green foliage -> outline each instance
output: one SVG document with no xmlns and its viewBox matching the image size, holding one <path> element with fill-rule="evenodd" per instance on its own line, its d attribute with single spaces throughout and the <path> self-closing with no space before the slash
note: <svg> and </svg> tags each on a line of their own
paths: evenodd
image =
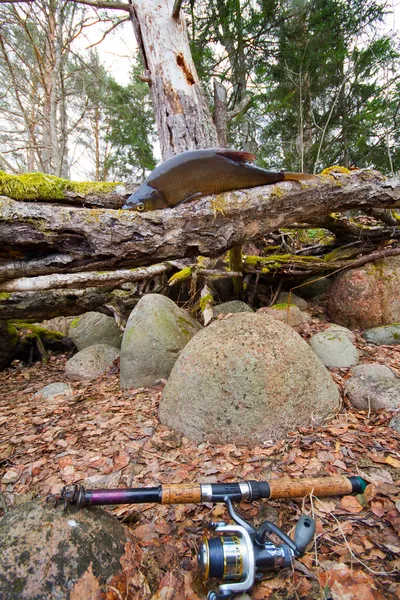
<svg viewBox="0 0 400 600">
<path fill-rule="evenodd" d="M 207 86 L 213 74 L 224 83 L 228 93 L 228 109 L 234 110 L 242 96 L 250 94 L 253 99 L 246 112 L 229 121 L 230 144 L 257 153 L 259 164 L 269 168 L 317 172 L 331 164 L 365 167 L 371 165 L 385 172 L 400 169 L 400 129 L 397 125 L 400 94 L 398 75 L 400 63 L 399 40 L 380 32 L 382 22 L 392 6 L 385 0 L 289 0 L 279 3 L 275 0 L 198 0 L 192 5 L 192 42 L 196 64 Z"/>
<path fill-rule="evenodd" d="M 298 10 L 296 17 L 289 16 L 283 20 L 279 30 L 277 59 L 263 80 L 270 85 L 266 124 L 260 137 L 264 164 L 271 164 L 270 157 L 272 152 L 274 163 L 290 170 L 319 171 L 324 165 L 335 164 L 363 166 L 372 165 L 387 172 L 400 163 L 393 136 L 395 129 L 395 97 L 399 98 L 394 88 L 395 64 L 399 65 L 399 55 L 392 40 L 373 31 L 383 18 L 385 3 L 373 0 L 365 2 L 354 0 L 344 3 L 337 0 L 313 0 L 295 4 L 287 3 Z"/>
<path fill-rule="evenodd" d="M 138 79 L 140 68 L 137 63 L 132 69 L 130 83 L 126 86 L 122 86 L 110 78 L 107 93 L 106 114 L 109 124 L 109 129 L 104 139 L 112 144 L 113 150 L 108 159 L 109 167 L 117 177 L 124 178 L 134 175 L 139 180 L 143 179 L 148 171 L 154 169 L 156 163 L 153 153 L 152 145 L 155 139 L 155 131 L 154 116 L 149 93 L 148 84 L 144 83 Z"/>
</svg>

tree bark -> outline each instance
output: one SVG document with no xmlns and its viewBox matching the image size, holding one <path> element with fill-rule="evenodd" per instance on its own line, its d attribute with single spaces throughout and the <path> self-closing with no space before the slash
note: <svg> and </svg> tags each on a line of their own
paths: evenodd
<svg viewBox="0 0 400 600">
<path fill-rule="evenodd" d="M 2 197 L 0 201 L 0 244 L 3 270 L 7 271 L 7 265 L 18 262 L 13 257 L 18 253 L 25 273 L 29 275 L 30 263 L 52 255 L 63 255 L 69 270 L 91 271 L 106 263 L 111 268 L 143 266 L 178 258 L 198 256 L 219 256 L 235 245 L 257 239 L 271 231 L 335 212 L 358 208 L 392 208 L 400 206 L 400 185 L 398 180 L 384 180 L 379 173 L 363 171 L 340 175 L 334 180 L 323 178 L 318 183 L 307 186 L 289 182 L 245 190 L 240 190 L 201 199 L 170 209 L 141 213 L 103 209 L 94 210 L 61 206 L 21 203 Z"/>
<path fill-rule="evenodd" d="M 83 289 L 60 290 L 47 290 L 39 292 L 13 292 L 0 301 L 0 320 L 8 320 L 40 321 L 62 315 L 67 316 L 79 315 L 89 311 L 102 312 L 111 316 L 114 312 L 103 307 L 116 304 L 118 305 L 117 313 L 124 314 L 133 309 L 139 299 L 138 295 L 121 290 L 92 288 Z"/>
<path fill-rule="evenodd" d="M 155 3 L 144 0 L 132 0 L 133 16 L 135 32 L 145 65 L 146 76 L 150 78 L 150 83 L 156 115 L 156 119 L 162 154 L 164 160 L 178 153 L 189 150 L 217 146 L 217 136 L 204 93 L 203 93 L 191 54 L 185 19 L 182 12 L 173 19 L 174 0 L 165 0 Z"/>
<path fill-rule="evenodd" d="M 121 270 L 105 272 L 90 272 L 61 274 L 57 273 L 53 274 L 34 277 L 24 277 L 18 278 L 5 282 L 0 282 L 0 291 L 40 291 L 50 289 L 93 287 L 111 286 L 118 287 L 122 284 L 134 282 L 141 282 L 163 274 L 172 268 L 172 265 L 165 263 L 142 268 Z"/>
<path fill-rule="evenodd" d="M 116 288 L 112 286 L 106 287 L 93 287 L 82 289 L 60 289 L 4 293 L 0 293 L 0 321 L 10 319 L 29 321 L 40 321 L 54 317 L 79 315 L 89 311 L 96 311 L 111 315 L 125 316 L 129 314 L 140 298 L 146 293 L 162 293 L 166 288 L 166 281 L 162 275 L 152 279 L 130 285 L 129 289 Z"/>
</svg>

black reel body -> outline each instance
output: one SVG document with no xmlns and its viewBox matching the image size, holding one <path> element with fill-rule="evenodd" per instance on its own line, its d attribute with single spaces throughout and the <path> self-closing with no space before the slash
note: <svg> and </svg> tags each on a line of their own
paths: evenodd
<svg viewBox="0 0 400 600">
<path fill-rule="evenodd" d="M 198 557 L 199 568 L 203 574 L 205 579 L 214 578 L 222 582 L 219 586 L 219 593 L 212 591 L 208 593 L 207 600 L 227 600 L 235 594 L 248 591 L 252 588 L 256 580 L 262 579 L 265 574 L 269 572 L 291 566 L 293 559 L 302 556 L 315 533 L 315 522 L 310 516 L 302 516 L 296 526 L 294 541 L 290 538 L 273 523 L 266 521 L 256 530 L 236 513 L 229 498 L 225 498 L 225 503 L 232 518 L 236 524 L 229 525 L 224 522 L 210 523 L 209 528 L 214 530 L 217 535 L 209 539 L 205 538 L 199 550 Z M 278 545 L 273 543 L 268 537 L 271 533 L 275 534 L 284 542 Z"/>
</svg>

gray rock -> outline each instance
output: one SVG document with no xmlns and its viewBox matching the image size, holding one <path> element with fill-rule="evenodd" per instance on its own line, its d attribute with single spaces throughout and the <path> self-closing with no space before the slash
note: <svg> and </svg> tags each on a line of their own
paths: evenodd
<svg viewBox="0 0 400 600">
<path fill-rule="evenodd" d="M 333 323 L 324 331 L 328 331 L 332 333 L 338 333 L 340 337 L 340 335 L 345 335 L 350 341 L 354 343 L 356 340 L 356 336 L 354 332 L 347 328 L 343 326 Z"/>
<path fill-rule="evenodd" d="M 105 344 L 119 348 L 121 347 L 122 333 L 119 329 L 113 317 L 96 312 L 88 312 L 75 319 L 70 323 L 69 330 L 69 336 L 76 346 L 78 350 L 97 344 Z"/>
<path fill-rule="evenodd" d="M 307 313 L 300 310 L 296 305 L 281 304 L 277 305 L 273 305 L 269 307 L 262 307 L 256 311 L 260 314 L 267 314 L 273 318 L 294 327 L 303 323 L 307 323 L 312 321 L 311 316 Z"/>
<path fill-rule="evenodd" d="M 41 323 L 38 323 L 38 325 L 44 328 L 48 329 L 52 331 L 58 332 L 65 336 L 69 336 L 69 330 L 71 322 L 75 321 L 77 317 L 71 316 L 68 317 L 62 316 L 60 317 L 55 317 L 51 319 L 42 321 Z"/>
<path fill-rule="evenodd" d="M 279 439 L 291 430 L 320 421 L 339 405 L 339 392 L 329 373 L 304 340 L 288 326 L 265 315 L 241 313 L 224 320 L 216 321 L 199 333 L 188 343 L 177 360 L 165 387 L 159 410 L 159 416 L 162 423 L 196 441 L 207 440 L 214 443 L 234 443 L 252 445 L 272 439 Z"/>
<path fill-rule="evenodd" d="M 33 397 L 33 399 L 38 400 L 50 401 L 54 400 L 57 396 L 61 397 L 68 398 L 72 397 L 72 390 L 71 385 L 63 382 L 55 382 L 44 387 L 36 393 Z"/>
<path fill-rule="evenodd" d="M 89 381 L 101 376 L 109 370 L 113 364 L 114 360 L 118 359 L 120 352 L 113 346 L 102 344 L 97 344 L 83 349 L 67 361 L 65 370 L 68 378 L 72 380 L 81 381 Z"/>
<path fill-rule="evenodd" d="M 291 292 L 290 297 L 290 304 L 294 304 L 302 311 L 307 310 L 308 304 L 306 300 Z M 282 292 L 277 296 L 276 304 L 287 304 L 289 301 L 289 292 Z"/>
<path fill-rule="evenodd" d="M 357 349 L 349 338 L 350 331 L 344 332 L 336 327 L 331 328 L 313 335 L 308 341 L 310 346 L 326 367 L 346 368 L 355 365 L 359 362 L 359 354 Z"/>
<path fill-rule="evenodd" d="M 233 314 L 243 312 L 254 312 L 252 308 L 247 304 L 239 300 L 233 300 L 213 306 L 213 313 L 214 319 L 220 315 L 225 315 L 231 313 Z"/>
<path fill-rule="evenodd" d="M 400 407 L 400 379 L 394 374 L 392 370 L 384 365 L 374 363 L 358 365 L 351 370 L 349 379 L 345 382 L 345 392 L 353 406 L 361 410 L 374 411 L 381 409 L 391 409 Z"/>
<path fill-rule="evenodd" d="M 323 278 L 314 276 L 305 280 L 303 285 L 297 289 L 297 293 L 304 298 L 309 299 L 322 296 L 328 292 L 333 282 L 333 279 Z"/>
<path fill-rule="evenodd" d="M 394 416 L 391 420 L 389 424 L 389 426 L 396 430 L 396 431 L 400 433 L 400 412 Z"/>
<path fill-rule="evenodd" d="M 158 379 L 167 379 L 180 352 L 192 337 L 203 327 L 185 311 L 181 309 L 170 299 L 165 296 L 157 294 L 146 294 L 138 303 L 129 317 L 123 337 L 121 349 L 120 378 L 122 388 L 144 387 L 153 385 Z"/>
<path fill-rule="evenodd" d="M 390 325 L 372 328 L 367 330 L 362 333 L 362 337 L 368 342 L 377 345 L 393 345 L 400 344 L 400 324 L 394 324 Z"/>
<path fill-rule="evenodd" d="M 4 600 L 67 600 L 77 582 L 86 573 L 91 563 L 93 574 L 103 583 L 108 582 L 123 569 L 119 561 L 124 554 L 124 546 L 129 540 L 129 535 L 121 523 L 103 510 L 96 508 L 64 513 L 62 505 L 56 509 L 39 501 L 33 501 L 21 505 L 7 513 L 0 521 L 0 544 L 1 550 L 0 573 L 0 597 Z M 84 598 L 83 594 L 74 596 Z"/>
</svg>

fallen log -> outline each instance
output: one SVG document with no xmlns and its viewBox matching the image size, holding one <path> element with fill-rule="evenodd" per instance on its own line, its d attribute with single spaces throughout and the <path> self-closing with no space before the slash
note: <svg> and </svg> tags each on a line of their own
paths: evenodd
<svg viewBox="0 0 400 600">
<path fill-rule="evenodd" d="M 149 292 L 160 293 L 166 288 L 166 282 L 161 279 L 153 279 L 139 283 L 126 284 L 126 289 L 116 288 L 112 286 L 104 288 L 100 287 L 81 289 L 61 289 L 34 291 L 12 292 L 0 292 L 0 320 L 9 320 L 40 321 L 59 316 L 68 316 L 79 315 L 89 311 L 95 311 L 114 316 L 118 322 L 123 321 L 144 294 Z"/>
<path fill-rule="evenodd" d="M 289 182 L 246 190 L 236 191 L 202 199 L 170 209 L 145 213 L 105 209 L 89 209 L 17 202 L 4 197 L 0 198 L 0 242 L 3 269 L 7 269 L 7 263 L 13 262 L 16 251 L 20 253 L 19 260 L 24 261 L 25 274 L 30 275 L 30 262 L 49 255 L 61 254 L 70 258 L 68 268 L 86 271 L 93 270 L 95 265 L 107 263 L 114 268 L 144 266 L 172 259 L 202 255 L 216 257 L 236 245 L 259 238 L 267 233 L 294 223 L 308 222 L 314 218 L 345 210 L 369 208 L 392 208 L 400 206 L 400 184 L 398 180 L 387 180 L 377 173 L 362 171 L 338 175 L 336 179 L 322 176 L 316 184 L 301 185 Z"/>
<path fill-rule="evenodd" d="M 17 202 L 3 196 L 0 200 L 0 319 L 18 318 L 40 320 L 60 315 L 76 315 L 92 309 L 123 316 L 133 308 L 143 292 L 165 290 L 166 281 L 155 278 L 135 283 L 134 267 L 163 268 L 156 263 L 200 256 L 218 257 L 234 246 L 259 239 L 283 227 L 314 221 L 329 224 L 329 213 L 350 210 L 392 209 L 400 206 L 400 182 L 396 179 L 389 180 L 376 172 L 361 171 L 318 178 L 318 182 L 306 185 L 288 182 L 253 189 L 236 191 L 205 198 L 170 209 L 145 213 L 105 209 L 90 209 L 56 205 Z M 330 271 L 334 263 L 326 267 L 322 258 L 317 262 L 304 264 L 303 256 L 303 262 L 294 265 L 294 259 L 281 262 L 277 272 L 293 275 Z M 387 228 L 391 238 L 396 238 L 399 228 Z M 336 256 L 348 259 L 347 266 L 354 266 L 354 256 Z M 266 271 L 268 265 L 257 265 L 256 270 Z M 370 249 L 381 251 L 375 240 Z M 343 261 L 337 269 L 346 266 Z"/>
<path fill-rule="evenodd" d="M 0 292 L 29 291 L 38 291 L 50 289 L 97 287 L 111 286 L 118 288 L 122 284 L 146 281 L 169 271 L 173 265 L 166 263 L 156 265 L 151 265 L 144 268 L 129 269 L 105 272 L 86 272 L 67 274 L 53 274 L 34 277 L 23 277 L 6 281 L 0 281 Z"/>
</svg>

